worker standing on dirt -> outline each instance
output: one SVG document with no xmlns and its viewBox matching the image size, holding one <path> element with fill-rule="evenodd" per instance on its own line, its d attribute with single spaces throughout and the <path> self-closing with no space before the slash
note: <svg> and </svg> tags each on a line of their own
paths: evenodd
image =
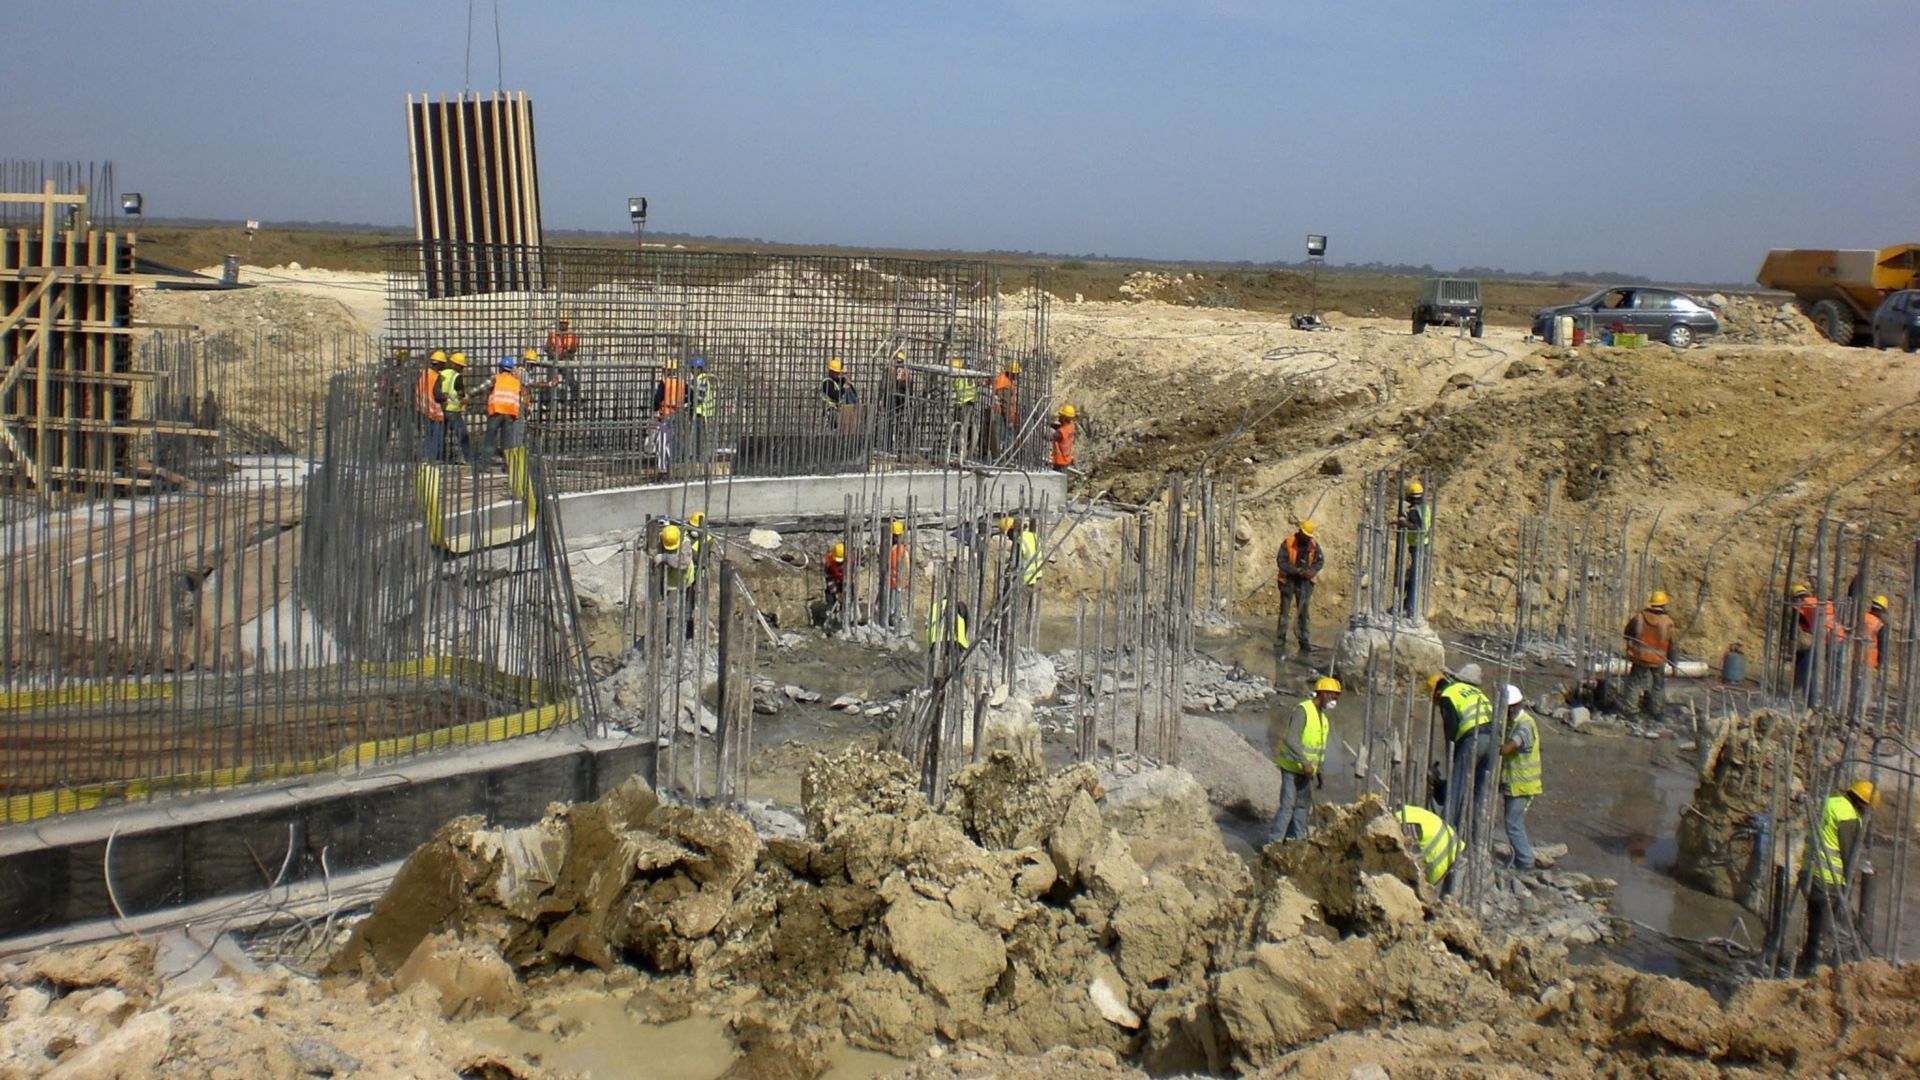
<svg viewBox="0 0 1920 1080">
<path fill-rule="evenodd" d="M 831 358 L 828 363 L 826 374 L 821 383 L 818 393 L 829 431 L 836 432 L 840 430 L 840 406 L 858 404 L 858 392 L 845 372 L 843 362 L 838 358 Z"/>
<path fill-rule="evenodd" d="M 1794 586 L 1790 607 L 1795 623 L 1793 689 L 1807 689 L 1810 698 L 1818 692 L 1811 679 L 1815 647 L 1819 645 L 1832 645 L 1844 640 L 1845 634 L 1837 619 L 1833 602 L 1819 600 L 1809 583 L 1803 581 Z"/>
<path fill-rule="evenodd" d="M 1323 784 L 1323 768 L 1329 729 L 1329 718 L 1342 692 L 1341 684 L 1332 677 L 1321 677 L 1314 682 L 1312 695 L 1296 703 L 1285 725 L 1274 739 L 1274 756 L 1282 776 L 1279 804 L 1265 842 L 1306 838 L 1314 788 Z"/>
<path fill-rule="evenodd" d="M 943 597 L 935 599 L 929 611 L 926 640 L 929 652 L 936 650 L 942 644 L 951 641 L 956 648 L 963 650 L 970 648 L 971 643 L 968 629 L 969 611 L 965 601 L 956 602 L 950 607 L 947 600 Z"/>
<path fill-rule="evenodd" d="M 1674 665 L 1671 656 L 1675 625 L 1667 613 L 1669 598 L 1665 591 L 1655 590 L 1649 597 L 1645 608 L 1630 619 L 1623 631 L 1629 670 L 1624 686 L 1621 707 L 1628 714 L 1638 711 L 1652 721 L 1663 720 L 1665 703 L 1664 688 L 1666 672 Z"/>
<path fill-rule="evenodd" d="M 1504 740 L 1501 746 L 1500 780 L 1506 833 L 1512 853 L 1513 867 L 1516 871 L 1529 871 L 1535 868 L 1535 855 L 1526 831 L 1525 819 L 1532 800 L 1543 791 L 1538 723 L 1525 707 L 1523 695 L 1517 686 L 1509 684 L 1505 688 L 1506 715 Z"/>
<path fill-rule="evenodd" d="M 1444 897 L 1452 891 L 1450 872 L 1463 846 L 1456 832 L 1440 817 L 1422 807 L 1407 805 L 1397 810 L 1394 815 L 1402 824 L 1404 837 L 1413 847 L 1425 872 L 1427 883 L 1440 888 Z"/>
<path fill-rule="evenodd" d="M 517 371 L 519 361 L 510 356 L 501 359 L 488 390 L 486 407 L 487 425 L 484 440 L 482 470 L 490 469 L 496 453 L 504 460 L 507 451 L 524 447 L 525 390 Z"/>
<path fill-rule="evenodd" d="M 420 373 L 415 385 L 415 409 L 422 419 L 423 435 L 420 452 L 421 461 L 438 463 L 444 452 L 446 423 L 445 406 L 445 393 L 442 387 L 442 373 L 448 365 L 446 355 L 442 350 L 431 353 L 428 366 Z"/>
<path fill-rule="evenodd" d="M 1880 667 L 1882 653 L 1885 647 L 1887 628 L 1886 622 L 1888 599 L 1885 595 L 1876 595 L 1872 599 L 1867 613 L 1863 616 L 1862 623 L 1863 637 L 1867 651 L 1866 664 L 1870 671 L 1877 672 Z"/>
<path fill-rule="evenodd" d="M 897 625 L 904 605 L 906 565 L 908 561 L 904 522 L 897 519 L 890 523 L 885 596 L 883 600 L 883 617 L 886 625 L 892 627 Z"/>
<path fill-rule="evenodd" d="M 836 542 L 823 559 L 825 616 L 830 619 L 839 612 L 845 596 L 846 562 L 846 548 L 844 543 Z"/>
<path fill-rule="evenodd" d="M 1808 833 L 1805 854 L 1807 897 L 1806 939 L 1795 968 L 1796 975 L 1806 976 L 1819 967 L 1856 958 L 1858 951 L 1848 900 L 1851 882 L 1860 868 L 1861 840 L 1868 814 L 1881 800 L 1870 780 L 1855 780 L 1845 791 L 1828 797 L 1823 803 L 1817 830 Z"/>
<path fill-rule="evenodd" d="M 458 446 L 461 464 L 471 465 L 474 461 L 469 430 L 466 419 L 465 376 L 468 361 L 464 352 L 456 351 L 447 356 L 447 363 L 440 371 L 443 409 L 449 440 Z"/>
<path fill-rule="evenodd" d="M 1021 365 L 1015 358 L 1007 364 L 994 379 L 991 385 L 994 419 L 993 445 L 990 452 L 996 456 L 1007 445 L 1018 428 L 1019 421 L 1018 404 L 1018 380 L 1021 373 Z"/>
<path fill-rule="evenodd" d="M 1009 580 L 1020 584 L 1019 607 L 1015 610 L 1021 619 L 1020 626 L 1030 626 L 1036 614 L 1038 590 L 1044 575 L 1045 565 L 1037 535 L 1031 519 L 1018 520 L 1010 515 L 1000 518 L 1000 532 L 1012 542 L 1009 551 Z"/>
<path fill-rule="evenodd" d="M 951 379 L 951 428 L 958 432 L 957 452 L 959 460 L 963 462 L 974 453 L 978 426 L 978 386 L 974 379 L 958 373 L 965 370 L 964 360 L 954 356 L 950 361 L 950 368 L 956 373 Z"/>
<path fill-rule="evenodd" d="M 1315 525 L 1310 519 L 1298 523 L 1295 533 L 1283 540 L 1277 552 L 1277 583 L 1279 602 L 1275 650 L 1284 659 L 1290 611 L 1294 613 L 1294 636 L 1301 656 L 1309 655 L 1311 650 L 1309 620 L 1310 602 L 1317 576 L 1324 564 L 1323 552 L 1315 537 Z"/>
<path fill-rule="evenodd" d="M 1428 566 L 1433 536 L 1432 511 L 1424 496 L 1424 485 L 1417 479 L 1406 484 L 1402 514 L 1396 523 L 1402 537 L 1403 569 L 1402 612 L 1409 619 L 1424 621 L 1425 613 L 1423 587 L 1430 573 Z"/>
<path fill-rule="evenodd" d="M 1052 424 L 1051 445 L 1051 462 L 1055 471 L 1069 471 L 1075 462 L 1076 409 L 1071 403 L 1062 406 Z"/>
<path fill-rule="evenodd" d="M 706 370 L 707 366 L 703 356 L 695 356 L 692 360 L 691 408 L 693 435 L 692 443 L 694 460 L 702 462 L 708 460 L 707 426 L 717 409 L 717 390 L 714 380 Z"/>
<path fill-rule="evenodd" d="M 1456 831 L 1466 836 L 1472 817 L 1471 809 L 1492 779 L 1499 744 L 1491 702 L 1471 680 L 1479 677 L 1478 665 L 1464 666 L 1457 678 L 1443 672 L 1430 677 L 1427 684 L 1432 699 L 1440 713 L 1443 729 L 1451 749 L 1451 766 L 1445 791 L 1444 806 L 1447 823 Z"/>
<path fill-rule="evenodd" d="M 674 452 L 679 441 L 675 436 L 680 414 L 687 402 L 687 390 L 685 380 L 679 375 L 677 359 L 670 357 L 665 361 L 661 374 L 654 387 L 653 402 L 655 421 L 655 435 L 656 464 L 661 480 L 670 477 Z"/>
<path fill-rule="evenodd" d="M 653 556 L 654 573 L 661 600 L 666 603 L 680 605 L 683 615 L 684 635 L 689 641 L 693 636 L 695 607 L 693 587 L 698 575 L 697 554 L 692 544 L 687 543 L 681 526 L 669 523 L 661 527 L 658 537 L 659 549 Z M 667 618 L 672 618 L 673 611 L 671 605 L 666 612 Z"/>
</svg>

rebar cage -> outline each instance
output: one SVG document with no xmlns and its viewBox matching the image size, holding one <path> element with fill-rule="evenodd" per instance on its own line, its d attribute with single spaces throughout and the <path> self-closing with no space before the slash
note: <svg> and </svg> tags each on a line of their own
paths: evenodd
<svg viewBox="0 0 1920 1080">
<path fill-rule="evenodd" d="M 429 242 L 388 248 L 387 346 L 413 363 L 435 351 L 466 353 L 468 388 L 486 381 L 501 358 L 537 354 L 522 377 L 532 391 L 528 426 L 558 487 L 571 490 L 680 477 L 707 471 L 745 475 L 831 474 L 961 461 L 1016 467 L 1044 466 L 1053 364 L 1046 348 L 1047 270 L 978 261 L 562 247 L 525 248 Z M 844 387 L 823 386 L 833 360 L 844 368 Z"/>
</svg>

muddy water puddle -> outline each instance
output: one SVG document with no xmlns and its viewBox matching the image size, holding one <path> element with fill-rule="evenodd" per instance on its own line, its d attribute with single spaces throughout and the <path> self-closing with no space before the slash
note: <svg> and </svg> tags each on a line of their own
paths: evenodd
<svg viewBox="0 0 1920 1080">
<path fill-rule="evenodd" d="M 663 1022 L 647 1019 L 631 995 L 612 993 L 577 994 L 535 1006 L 513 1020 L 491 1017 L 468 1022 L 466 1032 L 478 1042 L 503 1051 L 520 1054 L 553 1069 L 577 1073 L 592 1080 L 715 1080 L 742 1062 L 742 1055 L 727 1033 L 725 1020 L 699 1011 L 680 1019 Z M 823 1080 L 865 1080 L 895 1071 L 905 1063 L 893 1057 L 837 1043 L 825 1049 Z"/>
</svg>

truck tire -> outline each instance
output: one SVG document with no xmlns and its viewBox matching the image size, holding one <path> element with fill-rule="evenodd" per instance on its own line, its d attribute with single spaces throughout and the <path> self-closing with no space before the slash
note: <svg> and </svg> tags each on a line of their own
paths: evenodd
<svg viewBox="0 0 1920 1080">
<path fill-rule="evenodd" d="M 1419 310 L 1412 315 L 1412 326 L 1411 333 L 1416 336 L 1422 335 L 1427 324 Z"/>
<path fill-rule="evenodd" d="M 1816 302 L 1809 310 L 1808 315 L 1827 339 L 1840 345 L 1852 345 L 1855 329 L 1853 314 L 1837 301 L 1829 299 Z"/>
<path fill-rule="evenodd" d="M 1476 318 L 1472 320 L 1470 327 L 1470 336 L 1477 339 L 1483 337 L 1484 325 L 1484 320 L 1481 318 Z"/>
</svg>

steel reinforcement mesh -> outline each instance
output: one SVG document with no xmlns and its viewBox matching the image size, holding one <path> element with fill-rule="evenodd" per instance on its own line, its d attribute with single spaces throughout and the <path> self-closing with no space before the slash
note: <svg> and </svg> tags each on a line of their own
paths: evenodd
<svg viewBox="0 0 1920 1080">
<path fill-rule="evenodd" d="M 438 350 L 467 355 L 462 393 L 478 396 L 501 358 L 538 354 L 523 371 L 530 393 L 529 431 L 558 487 L 571 490 L 712 472 L 762 476 L 862 472 L 876 468 L 963 463 L 1018 468 L 1045 463 L 1053 362 L 1046 349 L 1046 270 L 978 261 L 550 247 L 528 249 L 430 243 L 389 248 L 386 344 L 391 354 L 416 360 Z M 526 287 L 448 297 L 430 296 L 427 268 L 473 266 L 472 280 L 486 279 L 480 269 L 508 263 L 523 268 Z M 663 416 L 655 406 L 669 379 L 694 375 L 696 360 L 713 388 L 708 416 L 689 406 Z M 837 404 L 822 400 L 822 384 L 832 360 L 840 360 L 849 386 Z M 1010 371 L 1013 386 L 997 396 L 992 383 Z"/>
<path fill-rule="evenodd" d="M 418 418 L 365 338 L 277 344 L 283 362 L 268 379 L 251 358 L 261 341 L 157 333 L 139 343 L 142 365 L 156 372 L 156 413 L 193 416 L 218 436 L 159 436 L 135 448 L 153 463 L 151 483 L 136 493 L 52 501 L 0 501 L 0 822 L 19 822 L 108 803 L 388 761 L 435 749 L 536 733 L 590 719 L 573 596 L 538 448 L 489 473 L 420 462 Z"/>
</svg>

